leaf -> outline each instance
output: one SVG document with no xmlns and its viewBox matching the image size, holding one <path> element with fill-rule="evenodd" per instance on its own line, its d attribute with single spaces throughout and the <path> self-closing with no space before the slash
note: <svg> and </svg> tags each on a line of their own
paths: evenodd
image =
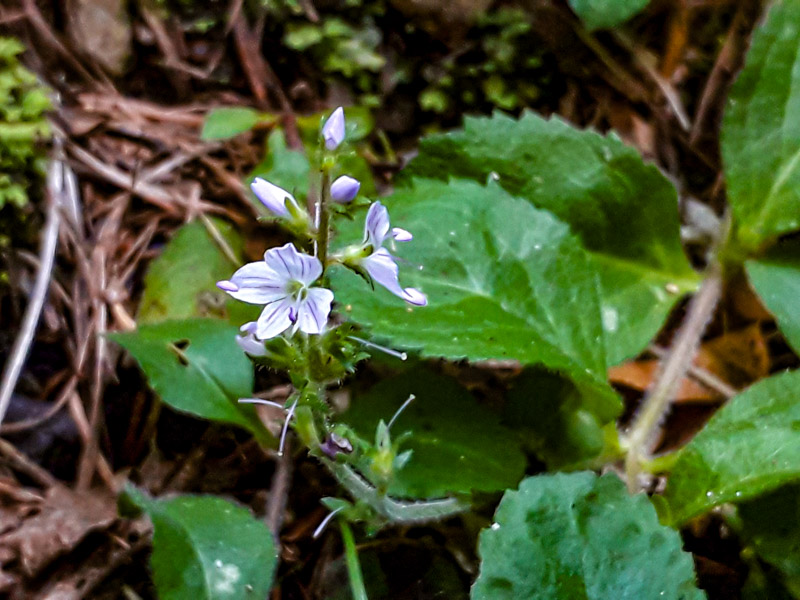
<svg viewBox="0 0 800 600">
<path fill-rule="evenodd" d="M 212 110 L 207 114 L 203 124 L 201 135 L 201 140 L 217 140 L 228 139 L 250 130 L 258 124 L 265 116 L 253 109 L 245 107 L 220 107 Z"/>
<path fill-rule="evenodd" d="M 144 290 L 137 319 L 140 324 L 154 323 L 170 319 L 183 319 L 199 316 L 207 316 L 222 309 L 226 301 L 226 296 L 216 288 L 216 281 L 227 279 L 238 266 L 228 259 L 202 222 L 194 222 L 182 226 L 167 245 L 162 254 L 151 263 L 144 280 Z M 210 219 L 211 224 L 240 261 L 243 247 L 243 240 L 231 224 L 217 219 Z"/>
<path fill-rule="evenodd" d="M 147 376 L 150 385 L 165 403 L 178 410 L 204 418 L 240 426 L 250 431 L 262 442 L 268 443 L 271 439 L 250 405 L 238 404 L 238 398 L 252 395 L 253 371 L 251 363 L 235 342 L 237 328 L 224 322 L 211 319 L 190 319 L 142 326 L 135 332 L 111 334 L 111 338 L 131 353 Z"/>
<path fill-rule="evenodd" d="M 598 478 L 588 471 L 570 474 L 541 475 L 525 479 L 516 491 L 506 492 L 495 515 L 495 524 L 481 532 L 478 551 L 481 558 L 480 574 L 472 589 L 472 600 L 536 599 L 637 600 L 647 598 L 692 600 L 706 598 L 696 587 L 691 556 L 681 550 L 681 539 L 677 532 L 659 524 L 654 508 L 645 495 L 629 496 L 620 480 L 614 474 Z"/>
<path fill-rule="evenodd" d="M 738 227 L 738 238 L 747 248 L 757 248 L 764 242 L 800 227 L 800 58 L 798 36 L 800 32 L 800 2 L 774 2 L 765 24 L 755 31 L 744 68 L 732 88 L 723 120 L 721 147 L 726 176 L 728 196 Z"/>
<path fill-rule="evenodd" d="M 542 364 L 566 374 L 582 388 L 598 395 L 604 421 L 614 418 L 620 407 L 619 399 L 606 382 L 606 365 L 595 269 L 565 225 L 546 211 L 536 209 L 525 201 L 511 196 L 494 183 L 486 187 L 469 180 L 453 180 L 449 183 L 421 179 L 386 201 L 394 224 L 414 232 L 415 239 L 398 249 L 404 260 L 423 269 L 401 268 L 402 285 L 421 288 L 428 296 L 428 306 L 414 309 L 381 288 L 372 293 L 364 282 L 352 275 L 340 272 L 333 280 L 338 301 L 355 321 L 371 328 L 376 336 L 389 338 L 396 346 L 421 349 L 423 355 L 469 360 L 514 359 L 527 364 Z M 349 233 L 360 236 L 361 223 L 353 223 Z"/>
<path fill-rule="evenodd" d="M 765 496 L 740 504 L 738 513 L 742 527 L 742 536 L 751 543 L 761 558 L 778 569 L 784 576 L 787 587 L 793 591 L 793 597 L 800 597 L 800 520 L 800 488 L 796 485 L 783 487 Z"/>
<path fill-rule="evenodd" d="M 492 175 L 511 194 L 524 198 L 539 208 L 547 209 L 568 224 L 592 258 L 601 276 L 601 298 L 609 364 L 616 364 L 639 353 L 657 333 L 680 295 L 696 289 L 699 279 L 684 255 L 680 242 L 677 195 L 674 187 L 654 165 L 644 163 L 637 151 L 625 145 L 613 134 L 604 137 L 594 132 L 577 130 L 556 117 L 546 120 L 527 112 L 519 121 L 498 113 L 490 118 L 466 118 L 463 131 L 427 137 L 422 141 L 419 155 L 409 166 L 410 174 L 438 178 L 465 177 L 484 182 Z"/>
<path fill-rule="evenodd" d="M 612 28 L 622 24 L 644 9 L 649 4 L 649 0 L 569 0 L 570 6 L 579 17 L 588 30 Z"/>
<path fill-rule="evenodd" d="M 402 444 L 400 451 L 413 450 L 410 460 L 397 474 L 396 480 L 388 491 L 395 496 L 421 498 L 441 497 L 451 493 L 501 490 L 516 484 L 523 476 L 526 460 L 511 431 L 500 425 L 498 416 L 478 404 L 470 394 L 453 380 L 420 368 L 399 376 L 382 381 L 367 392 L 354 397 L 344 419 L 363 437 L 372 441 L 380 419 L 388 423 L 394 413 L 412 393 L 417 397 L 400 415 L 390 431 L 394 440 L 406 432 L 411 434 L 408 442 Z"/>
<path fill-rule="evenodd" d="M 150 561 L 156 590 L 160 600 L 229 600 L 266 598 L 270 591 L 277 562 L 277 554 L 270 530 L 246 509 L 218 497 L 184 495 L 166 500 L 149 498 L 134 488 L 130 487 L 126 490 L 128 498 L 148 514 L 154 525 L 153 550 Z"/>
<path fill-rule="evenodd" d="M 781 331 L 795 351 L 800 353 L 800 315 L 797 310 L 796 302 L 800 294 L 800 254 L 796 245 L 777 247 L 764 258 L 748 261 L 745 265 L 750 282 L 767 308 L 775 317 Z"/>
<path fill-rule="evenodd" d="M 714 415 L 710 421 L 680 453 L 668 480 L 664 496 L 667 510 L 666 519 L 673 524 L 680 524 L 721 504 L 742 501 L 768 492 L 800 477 L 800 405 L 797 401 L 800 384 L 800 370 L 773 376 L 754 385 L 734 398 Z"/>
</svg>

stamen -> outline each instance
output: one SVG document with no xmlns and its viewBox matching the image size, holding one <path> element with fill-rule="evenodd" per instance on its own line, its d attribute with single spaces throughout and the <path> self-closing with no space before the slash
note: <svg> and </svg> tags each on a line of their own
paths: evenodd
<svg viewBox="0 0 800 600">
<path fill-rule="evenodd" d="M 387 431 L 390 430 L 393 424 L 409 404 L 415 399 L 415 395 L 411 394 L 405 402 L 398 409 L 390 420 L 387 426 Z"/>
<path fill-rule="evenodd" d="M 283 426 L 279 443 L 278 454 L 279 457 L 282 457 L 289 426 L 299 400 L 297 397 L 292 405 L 289 410 L 287 415 Z"/>
<path fill-rule="evenodd" d="M 249 404 L 258 404 L 270 406 L 286 410 L 284 405 L 277 402 L 272 401 L 259 398 L 242 398 L 238 399 L 238 403 Z"/>
<path fill-rule="evenodd" d="M 312 539 L 317 539 L 323 532 L 335 515 L 342 511 L 344 508 L 343 506 L 334 510 L 326 516 L 320 524 L 315 530 L 312 535 Z"/>
<path fill-rule="evenodd" d="M 407 353 L 398 351 L 379 345 L 367 340 L 353 336 L 348 336 L 347 340 L 348 339 L 358 342 L 368 347 L 370 347 L 383 352 L 389 355 L 397 358 L 403 361 L 407 360 L 408 356 Z"/>
</svg>

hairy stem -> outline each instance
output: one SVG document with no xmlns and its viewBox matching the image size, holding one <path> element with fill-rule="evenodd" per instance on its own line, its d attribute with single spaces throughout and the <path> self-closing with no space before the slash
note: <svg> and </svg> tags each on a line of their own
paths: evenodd
<svg viewBox="0 0 800 600">
<path fill-rule="evenodd" d="M 321 188 L 316 217 L 317 225 L 317 256 L 322 265 L 324 270 L 326 266 L 330 231 L 330 186 L 331 188 L 330 174 L 328 169 L 322 168 Z"/>
<path fill-rule="evenodd" d="M 722 288 L 722 268 L 718 261 L 713 260 L 706 277 L 698 291 L 689 304 L 685 321 L 678 332 L 670 350 L 663 362 L 659 377 L 644 399 L 623 442 L 627 450 L 625 465 L 628 487 L 631 492 L 637 491 L 639 487 L 639 476 L 642 470 L 642 463 L 651 458 L 652 447 L 678 387 L 686 375 L 698 350 L 701 339 L 718 303 Z"/>
</svg>

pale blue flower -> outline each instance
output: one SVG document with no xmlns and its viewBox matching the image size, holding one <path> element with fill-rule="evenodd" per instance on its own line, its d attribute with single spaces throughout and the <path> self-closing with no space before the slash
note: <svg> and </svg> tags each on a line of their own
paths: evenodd
<svg viewBox="0 0 800 600">
<path fill-rule="evenodd" d="M 371 253 L 367 256 L 356 261 L 373 280 L 407 302 L 419 306 L 424 306 L 428 303 L 425 294 L 414 288 L 402 288 L 399 283 L 399 270 L 395 258 L 389 251 L 382 247 L 385 240 L 390 237 L 397 241 L 410 241 L 413 236 L 404 229 L 397 228 L 391 229 L 388 213 L 387 209 L 379 202 L 375 202 L 369 208 L 365 223 L 363 247 Z"/>
<path fill-rule="evenodd" d="M 287 201 L 296 215 L 303 212 L 293 195 L 284 189 L 261 178 L 257 177 L 251 184 L 251 189 L 256 196 L 267 209 L 277 216 L 290 218 L 293 216 L 287 206 Z"/>
<path fill-rule="evenodd" d="M 361 185 L 359 181 L 354 178 L 344 175 L 336 179 L 332 184 L 330 189 L 331 197 L 334 201 L 341 203 L 347 203 L 353 200 L 357 195 Z"/>
<path fill-rule="evenodd" d="M 323 126 L 322 131 L 322 135 L 325 143 L 325 147 L 329 150 L 334 150 L 342 143 L 345 137 L 345 115 L 342 107 L 339 107 L 332 113 Z"/>
<path fill-rule="evenodd" d="M 237 299 L 248 303 L 265 305 L 254 329 L 250 327 L 247 333 L 253 333 L 258 340 L 270 339 L 282 333 L 291 326 L 293 333 L 298 329 L 308 334 L 320 334 L 328 321 L 333 294 L 329 289 L 310 286 L 322 275 L 322 266 L 317 258 L 298 252 L 290 242 L 281 247 L 268 250 L 264 256 L 264 261 L 246 264 L 235 272 L 231 279 L 218 282 L 218 287 Z"/>
<path fill-rule="evenodd" d="M 240 328 L 240 334 L 236 336 L 236 342 L 245 353 L 252 356 L 257 357 L 266 356 L 266 351 L 264 343 L 256 337 L 257 326 L 257 322 L 253 321 L 244 324 Z"/>
</svg>

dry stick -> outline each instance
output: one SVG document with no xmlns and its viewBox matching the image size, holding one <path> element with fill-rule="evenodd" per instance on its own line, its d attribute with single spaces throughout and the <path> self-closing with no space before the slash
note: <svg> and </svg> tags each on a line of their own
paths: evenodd
<svg viewBox="0 0 800 600">
<path fill-rule="evenodd" d="M 64 191 L 65 170 L 69 168 L 58 159 L 51 162 L 48 174 L 48 205 L 46 221 L 40 252 L 40 266 L 31 296 L 23 320 L 20 330 L 4 369 L 0 391 L 0 424 L 4 419 L 14 390 L 32 342 L 38 322 L 46 297 L 55 258 L 59 227 L 61 218 L 60 208 Z"/>
<path fill-rule="evenodd" d="M 715 257 L 700 288 L 689 304 L 686 320 L 679 330 L 672 346 L 665 360 L 659 377 L 643 401 L 623 442 L 627 452 L 625 464 L 628 487 L 631 492 L 637 491 L 639 487 L 638 477 L 641 472 L 642 463 L 650 458 L 653 443 L 677 389 L 690 367 L 697 351 L 704 332 L 713 314 L 721 295 L 722 285 L 722 269 Z"/>
<path fill-rule="evenodd" d="M 266 523 L 272 533 L 276 547 L 280 549 L 280 532 L 282 528 L 293 472 L 293 462 L 291 454 L 291 439 L 286 440 L 283 454 L 278 456 L 277 460 L 276 469 L 272 478 L 269 498 L 265 518 Z"/>
</svg>

